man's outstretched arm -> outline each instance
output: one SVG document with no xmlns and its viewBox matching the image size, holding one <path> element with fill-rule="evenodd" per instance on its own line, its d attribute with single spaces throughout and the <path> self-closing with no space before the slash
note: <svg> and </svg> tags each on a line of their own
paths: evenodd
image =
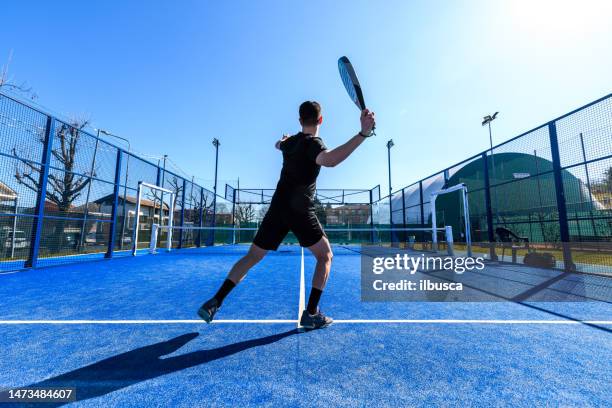
<svg viewBox="0 0 612 408">
<path fill-rule="evenodd" d="M 286 134 L 284 134 L 281 139 L 276 142 L 275 147 L 280 150 L 280 146 L 281 142 L 282 142 L 289 138 L 290 136 Z"/>
<path fill-rule="evenodd" d="M 328 167 L 334 167 L 343 161 L 353 153 L 356 149 L 365 139 L 364 135 L 369 135 L 375 123 L 375 114 L 367 109 L 362 111 L 360 119 L 361 123 L 361 129 L 360 133 L 354 136 L 345 143 L 331 150 L 327 150 L 320 153 L 316 158 L 316 163 L 321 166 Z"/>
</svg>

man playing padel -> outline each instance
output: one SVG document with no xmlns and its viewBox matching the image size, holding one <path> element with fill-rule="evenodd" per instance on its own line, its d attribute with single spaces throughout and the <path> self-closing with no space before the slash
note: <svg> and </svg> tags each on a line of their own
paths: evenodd
<svg viewBox="0 0 612 408">
<path fill-rule="evenodd" d="M 328 327 L 334 321 L 319 310 L 318 303 L 329 276 L 333 256 L 329 241 L 315 213 L 316 180 L 321 167 L 334 167 L 346 159 L 372 132 L 375 122 L 375 115 L 367 109 L 363 110 L 360 117 L 361 130 L 344 144 L 332 150 L 328 150 L 319 136 L 319 129 L 323 120 L 319 103 L 312 101 L 306 101 L 299 107 L 299 121 L 303 130 L 294 136 L 285 135 L 275 145 L 283 154 L 283 164 L 280 177 L 269 208 L 246 255 L 234 264 L 225 280 L 215 295 L 203 304 L 198 311 L 198 315 L 207 322 L 211 322 L 228 294 L 246 275 L 249 270 L 263 258 L 269 250 L 276 251 L 289 231 L 293 232 L 302 247 L 308 248 L 315 257 L 317 262 L 308 303 L 306 309 L 302 314 L 300 325 L 308 330 Z"/>
</svg>

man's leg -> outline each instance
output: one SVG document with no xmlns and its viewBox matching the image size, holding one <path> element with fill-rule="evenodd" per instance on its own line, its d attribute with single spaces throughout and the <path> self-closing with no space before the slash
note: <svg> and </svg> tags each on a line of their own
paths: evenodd
<svg viewBox="0 0 612 408">
<path fill-rule="evenodd" d="M 305 312 L 303 310 L 299 325 L 306 329 L 318 329 L 327 327 L 333 323 L 333 319 L 324 315 L 318 308 L 318 304 L 329 275 L 333 256 L 329 242 L 324 234 L 321 239 L 315 244 L 307 248 L 313 253 L 317 261 L 312 283 L 312 287 L 307 306 Z"/>
<path fill-rule="evenodd" d="M 217 311 L 221 306 L 225 298 L 238 283 L 243 280 L 249 270 L 261 260 L 266 255 L 267 251 L 252 243 L 247 254 L 235 263 L 228 274 L 227 277 L 215 295 L 201 306 L 197 313 L 201 318 L 208 322 L 212 321 Z"/>
<path fill-rule="evenodd" d="M 320 297 L 329 277 L 333 255 L 328 238 L 324 236 L 315 244 L 308 248 L 316 258 L 316 264 L 315 271 L 312 282 L 312 287 L 307 307 L 308 314 L 316 314 Z"/>
<path fill-rule="evenodd" d="M 252 244 L 249 249 L 248 253 L 238 261 L 234 264 L 227 276 L 227 280 L 229 280 L 236 285 L 242 281 L 250 269 L 254 266 L 260 261 L 264 258 L 268 251 L 259 247 L 255 244 Z"/>
</svg>

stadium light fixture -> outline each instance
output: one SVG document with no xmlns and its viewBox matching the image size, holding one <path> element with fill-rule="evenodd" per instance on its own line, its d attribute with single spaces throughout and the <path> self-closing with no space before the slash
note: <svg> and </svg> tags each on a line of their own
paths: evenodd
<svg viewBox="0 0 612 408">
<path fill-rule="evenodd" d="M 484 116 L 482 123 L 482 126 L 488 125 L 489 130 L 490 142 L 490 146 L 491 152 L 492 154 L 493 146 L 492 137 L 491 126 L 491 122 L 496 119 L 496 118 L 499 113 L 500 112 L 496 112 L 492 115 L 488 115 Z"/>
</svg>

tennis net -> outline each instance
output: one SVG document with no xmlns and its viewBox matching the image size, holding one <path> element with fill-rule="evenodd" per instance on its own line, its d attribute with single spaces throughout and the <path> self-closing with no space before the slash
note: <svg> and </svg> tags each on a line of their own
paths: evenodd
<svg viewBox="0 0 612 408">
<path fill-rule="evenodd" d="M 453 235 L 451 226 L 443 228 L 361 228 L 325 228 L 325 232 L 332 246 L 339 247 L 356 248 L 364 246 L 395 247 L 418 251 L 444 252 L 453 255 Z M 151 233 L 151 238 L 148 246 L 149 252 L 154 253 L 160 250 L 169 250 L 229 245 L 247 245 L 252 242 L 257 232 L 257 228 L 248 228 L 230 227 L 162 226 L 154 224 Z M 283 246 L 292 246 L 299 247 L 299 242 L 293 233 L 289 233 L 282 242 Z"/>
</svg>

